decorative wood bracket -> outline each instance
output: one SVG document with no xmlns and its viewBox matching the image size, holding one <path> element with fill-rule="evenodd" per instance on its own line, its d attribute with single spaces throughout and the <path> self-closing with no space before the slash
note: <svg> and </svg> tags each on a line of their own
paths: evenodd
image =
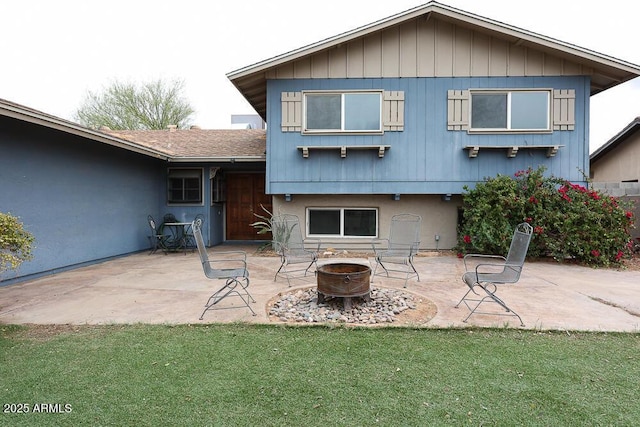
<svg viewBox="0 0 640 427">
<path fill-rule="evenodd" d="M 383 158 L 387 150 L 388 150 L 392 147 L 389 145 L 344 145 L 342 146 L 297 146 L 297 149 L 301 151 L 303 158 L 309 158 L 310 151 L 315 150 L 336 150 L 340 152 L 340 158 L 347 158 L 347 152 L 351 150 L 368 150 L 377 151 L 378 157 Z"/>
<path fill-rule="evenodd" d="M 480 150 L 506 150 L 506 156 L 509 158 L 514 158 L 520 150 L 529 149 L 542 149 L 546 150 L 546 157 L 554 157 L 560 148 L 565 146 L 563 145 L 513 145 L 511 146 L 465 146 L 464 149 L 468 151 L 468 158 L 476 158 L 478 155 Z"/>
</svg>

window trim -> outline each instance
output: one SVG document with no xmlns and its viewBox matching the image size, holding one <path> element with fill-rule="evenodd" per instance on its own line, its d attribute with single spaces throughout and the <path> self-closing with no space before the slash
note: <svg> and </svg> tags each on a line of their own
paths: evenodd
<svg viewBox="0 0 640 427">
<path fill-rule="evenodd" d="M 553 133 L 553 89 L 549 88 L 513 88 L 497 89 L 477 88 L 475 89 L 469 89 L 469 99 L 468 120 L 469 126 L 468 133 L 501 133 L 506 134 L 529 133 Z M 545 129 L 533 128 L 515 129 L 511 129 L 511 95 L 514 93 L 547 93 L 547 121 Z M 507 128 L 476 128 L 472 127 L 473 123 L 472 119 L 473 111 L 473 95 L 480 94 L 507 94 Z"/>
<path fill-rule="evenodd" d="M 167 170 L 166 193 L 167 206 L 204 206 L 204 197 L 205 193 L 204 184 L 204 167 L 168 167 Z M 198 171 L 199 187 L 199 201 L 172 201 L 170 197 L 170 192 L 169 181 L 171 178 L 171 172 L 174 171 Z"/>
<path fill-rule="evenodd" d="M 379 209 L 376 207 L 362 207 L 354 206 L 344 207 L 323 206 L 319 207 L 306 207 L 306 234 L 308 237 L 319 238 L 329 238 L 352 239 L 374 239 L 378 238 L 379 222 Z M 344 235 L 344 210 L 366 210 L 375 212 L 375 236 L 360 236 Z M 310 234 L 310 211 L 317 210 L 336 211 L 340 211 L 340 234 Z"/>
<path fill-rule="evenodd" d="M 384 90 L 380 89 L 365 89 L 361 90 L 306 90 L 302 91 L 302 135 L 315 135 L 338 134 L 345 135 L 352 134 L 377 135 L 384 134 L 383 112 L 384 110 Z M 363 130 L 344 130 L 345 120 L 345 107 L 344 96 L 347 94 L 375 94 L 379 95 L 379 129 Z M 341 129 L 307 129 L 307 95 L 341 95 Z"/>
</svg>

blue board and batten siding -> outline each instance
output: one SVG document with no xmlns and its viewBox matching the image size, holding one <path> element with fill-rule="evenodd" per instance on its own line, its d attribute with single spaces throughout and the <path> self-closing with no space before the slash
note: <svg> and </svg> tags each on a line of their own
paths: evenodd
<svg viewBox="0 0 640 427">
<path fill-rule="evenodd" d="M 54 271 L 68 267 L 138 251 L 149 247 L 147 217 L 149 213 L 157 215 L 165 212 L 166 162 L 65 133 L 2 117 L 0 121 L 0 149 L 5 155 L 0 156 L 0 211 L 18 216 L 25 227 L 35 238 L 33 260 L 25 263 L 16 271 L 6 272 L 0 279 L 10 279 L 14 277 Z"/>
<path fill-rule="evenodd" d="M 271 80 L 267 81 L 268 122 L 267 133 L 267 193 L 272 194 L 461 194 L 465 185 L 471 186 L 487 177 L 502 174 L 511 175 L 517 171 L 531 167 L 546 166 L 547 173 L 581 183 L 588 172 L 588 130 L 590 79 L 584 76 L 563 76 L 559 77 L 484 77 L 462 78 L 381 78 L 359 79 L 291 79 Z M 575 89 L 575 130 L 546 133 L 502 134 L 470 134 L 465 131 L 447 131 L 447 90 L 465 90 L 471 88 L 512 89 L 524 88 Z M 281 93 L 308 90 L 351 90 L 355 89 L 381 89 L 391 91 L 404 91 L 404 131 L 386 131 L 383 135 L 303 135 L 299 132 L 281 132 Z M 520 150 L 515 158 L 508 158 L 505 150 L 481 150 L 476 158 L 470 158 L 464 147 L 470 145 L 490 146 L 531 145 L 563 145 L 554 157 L 547 157 L 545 150 Z M 387 145 L 391 147 L 381 159 L 375 150 L 349 151 L 344 159 L 337 150 L 315 150 L 305 159 L 296 147 L 304 146 Z"/>
</svg>

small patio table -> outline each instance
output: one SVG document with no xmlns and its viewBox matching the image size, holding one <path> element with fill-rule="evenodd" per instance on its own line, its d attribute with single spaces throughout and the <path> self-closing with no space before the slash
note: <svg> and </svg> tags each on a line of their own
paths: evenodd
<svg viewBox="0 0 640 427">
<path fill-rule="evenodd" d="M 172 237 L 167 241 L 165 245 L 167 251 L 178 251 L 187 249 L 187 238 L 191 224 L 190 222 L 167 222 L 162 224 L 162 227 L 169 227 Z"/>
</svg>

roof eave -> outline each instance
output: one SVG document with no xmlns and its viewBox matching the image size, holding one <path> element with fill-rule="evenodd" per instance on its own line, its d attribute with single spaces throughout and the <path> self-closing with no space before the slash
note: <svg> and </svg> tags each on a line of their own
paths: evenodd
<svg viewBox="0 0 640 427">
<path fill-rule="evenodd" d="M 621 143 L 628 137 L 633 133 L 637 131 L 640 126 L 640 117 L 637 117 L 630 123 L 626 126 L 612 138 L 600 147 L 593 153 L 590 156 L 590 162 L 594 162 L 596 161 L 619 145 Z"/>
<path fill-rule="evenodd" d="M 266 162 L 266 156 L 192 156 L 177 156 L 175 157 L 170 157 L 167 161 L 179 163 L 194 162 L 216 162 L 220 163 L 253 162 Z"/>
<path fill-rule="evenodd" d="M 104 133 L 87 128 L 69 121 L 32 110 L 22 108 L 19 106 L 0 102 L 0 115 L 13 118 L 20 120 L 89 139 L 123 149 L 159 159 L 167 160 L 168 156 L 162 152 L 147 148 L 123 139 L 117 138 Z"/>
<path fill-rule="evenodd" d="M 226 75 L 231 82 L 259 113 L 266 113 L 258 103 L 259 99 L 255 96 L 248 94 L 242 79 L 250 78 L 278 66 L 316 53 L 336 45 L 382 30 L 410 19 L 433 13 L 478 27 L 514 38 L 515 43 L 530 43 L 551 50 L 574 56 L 588 63 L 594 69 L 614 71 L 619 73 L 605 73 L 607 83 L 592 90 L 591 95 L 595 94 L 640 76 L 640 66 L 583 48 L 535 33 L 435 2 L 425 4 L 355 29 L 233 71 Z M 265 76 L 258 76 L 255 80 L 263 80 Z"/>
</svg>

